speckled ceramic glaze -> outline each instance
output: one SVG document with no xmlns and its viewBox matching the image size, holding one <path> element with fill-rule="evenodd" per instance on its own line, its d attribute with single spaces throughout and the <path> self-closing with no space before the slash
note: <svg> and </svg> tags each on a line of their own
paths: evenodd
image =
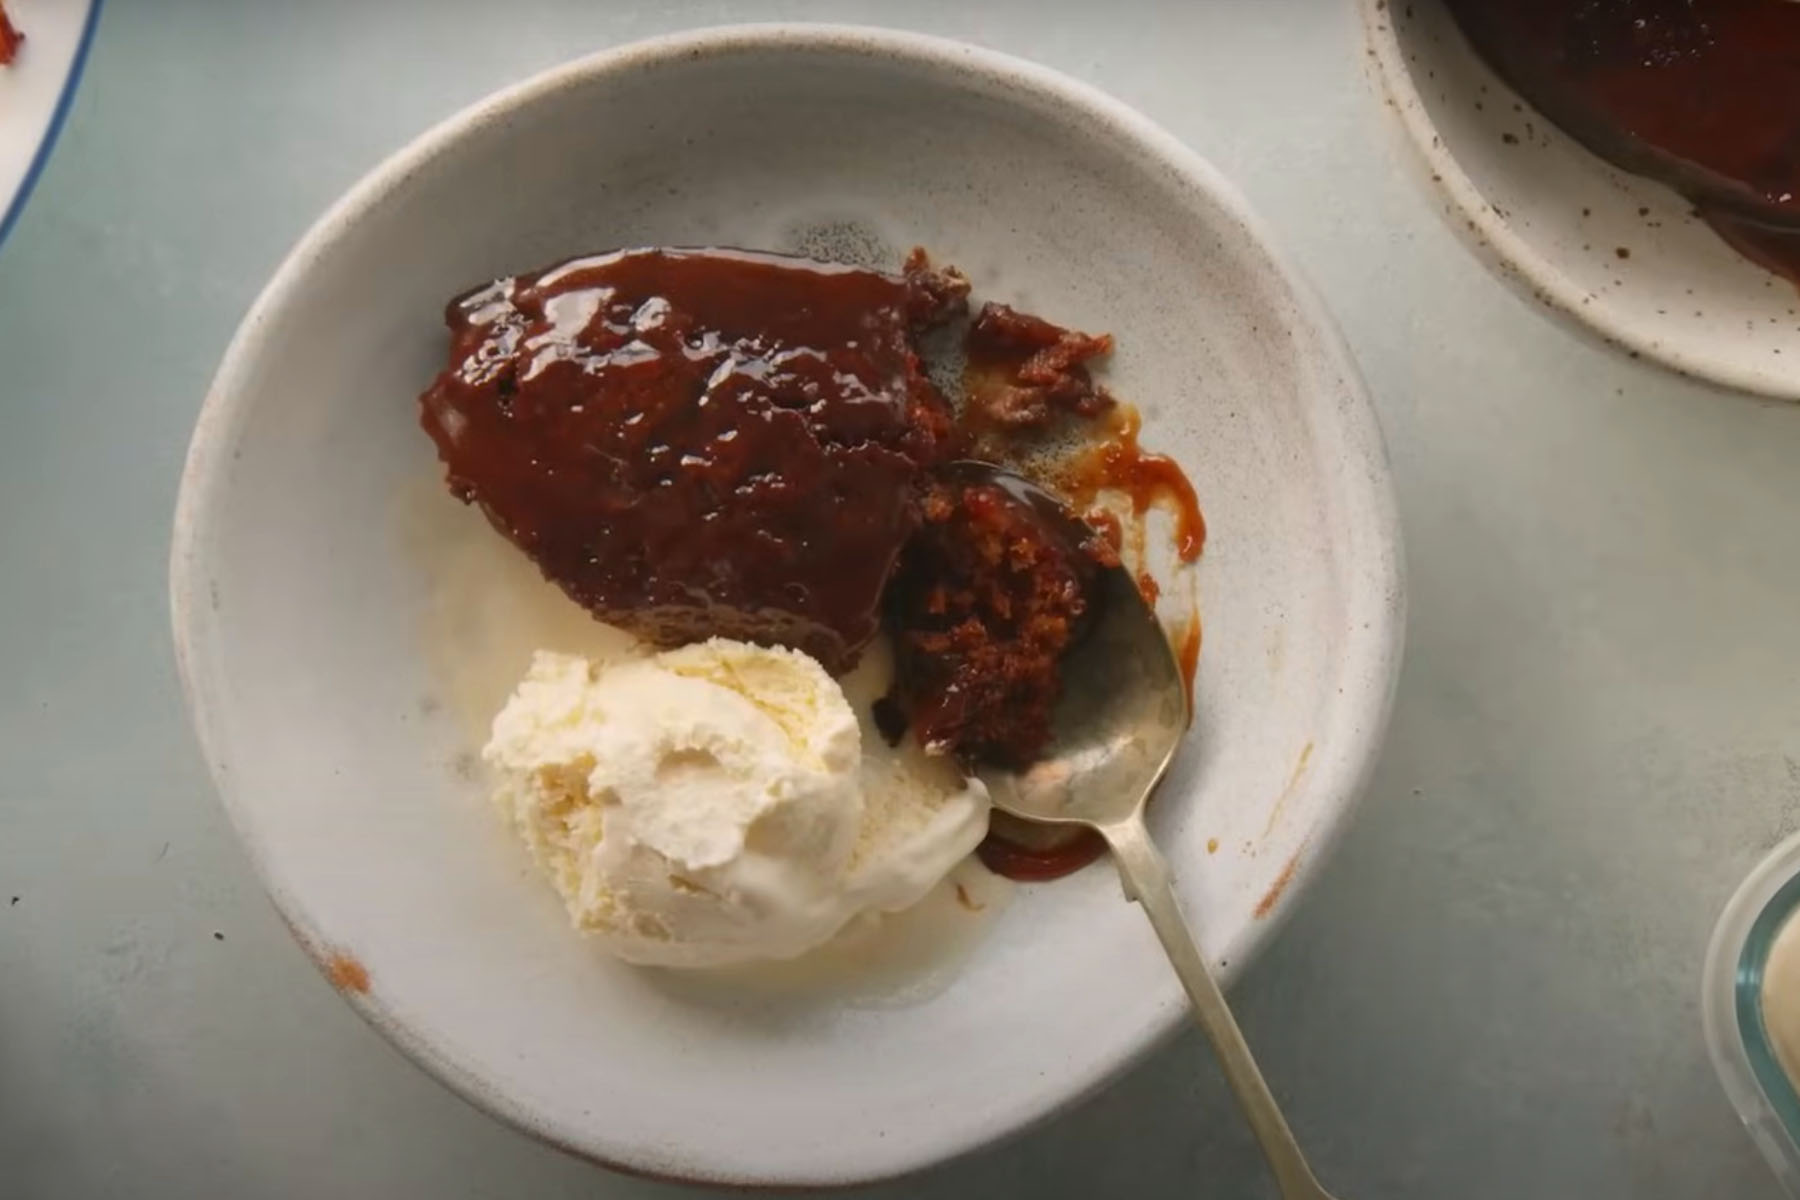
<svg viewBox="0 0 1800 1200">
<path fill-rule="evenodd" d="M 420 615 L 440 587 L 391 518 L 398 499 L 436 476 L 432 447 L 416 426 L 415 396 L 442 361 L 444 299 L 477 281 L 586 250 L 656 243 L 802 250 L 893 264 L 915 242 L 968 271 L 979 294 L 1120 337 L 1107 382 L 1145 412 L 1145 442 L 1179 457 L 1196 484 L 1212 531 L 1196 580 L 1206 623 L 1194 731 L 1152 814 L 1208 953 L 1232 976 L 1258 951 L 1339 837 L 1377 754 L 1404 624 L 1397 532 L 1380 434 L 1354 368 L 1328 318 L 1233 190 L 1193 153 L 1117 102 L 1044 69 L 962 44 L 870 30 L 751 26 L 658 39 L 571 63 L 480 103 L 406 147 L 332 209 L 292 252 L 242 325 L 202 411 L 183 483 L 172 562 L 175 635 L 202 745 L 238 830 L 295 933 L 364 1014 L 419 1062 L 494 1114 L 565 1147 L 628 1169 L 718 1182 L 834 1184 L 900 1173 L 986 1143 L 1066 1105 L 1146 1051 L 1185 1017 L 1182 996 L 1146 924 L 1105 866 L 1017 894 L 939 985 L 880 1003 L 744 992 L 622 967 L 571 936 L 553 897 L 490 810 L 435 660 L 458 645 L 422 645 Z"/>
<path fill-rule="evenodd" d="M 1771 396 L 1800 400 L 1800 288 L 1739 256 L 1694 214 L 1688 200 L 1655 182 L 1618 170 L 1568 137 L 1519 99 L 1476 57 L 1445 6 L 1436 0 L 1390 5 L 1387 0 L 1361 0 L 1370 62 L 1390 107 L 1419 155 L 1448 221 L 1488 264 L 1535 301 L 1573 318 L 1627 352 L 1700 378 Z"/>
</svg>

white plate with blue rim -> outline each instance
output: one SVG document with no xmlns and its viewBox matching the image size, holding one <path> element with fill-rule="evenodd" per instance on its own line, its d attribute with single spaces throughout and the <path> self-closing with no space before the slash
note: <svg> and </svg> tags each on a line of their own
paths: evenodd
<svg viewBox="0 0 1800 1200">
<path fill-rule="evenodd" d="M 98 21 L 101 0 L 3 0 L 6 13 L 24 39 L 11 63 L 0 67 L 0 241 L 4 240 L 17 220 L 48 160 L 73 98 Z"/>
</svg>

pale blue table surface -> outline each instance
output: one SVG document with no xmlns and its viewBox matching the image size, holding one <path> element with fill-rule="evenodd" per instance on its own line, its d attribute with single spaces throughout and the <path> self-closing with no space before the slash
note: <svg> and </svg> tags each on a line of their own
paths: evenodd
<svg viewBox="0 0 1800 1200">
<path fill-rule="evenodd" d="M 407 1063 L 343 1005 L 286 936 L 227 828 L 187 731 L 167 633 L 164 552 L 191 419 L 232 329 L 277 260 L 328 201 L 407 138 L 487 91 L 570 56 L 665 29 L 747 19 L 812 18 L 891 24 L 958 36 L 1038 59 L 1110 90 L 1165 124 L 1234 177 L 1323 289 L 1365 370 L 1390 438 L 1409 550 L 1413 616 L 1391 740 L 1360 820 L 1287 931 L 1236 993 L 1243 1021 L 1323 1178 L 1347 1200 L 1408 1197 L 1773 1198 L 1777 1191 L 1719 1091 L 1699 1038 L 1698 971 L 1710 924 L 1735 882 L 1800 816 L 1800 411 L 1686 382 L 1597 347 L 1492 279 L 1441 222 L 1371 84 L 1349 0 L 1084 4 L 932 0 L 591 2 L 113 0 L 61 144 L 0 263 L 0 1197 L 674 1197 L 691 1192 L 604 1174 L 492 1123 Z M 893 1198 L 1270 1196 L 1257 1156 L 1197 1036 L 1186 1036 L 1097 1100 L 1008 1144 L 866 1195 Z"/>
</svg>

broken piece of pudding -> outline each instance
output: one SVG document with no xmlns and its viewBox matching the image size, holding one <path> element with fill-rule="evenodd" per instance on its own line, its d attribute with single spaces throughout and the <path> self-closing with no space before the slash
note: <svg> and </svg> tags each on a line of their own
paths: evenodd
<svg viewBox="0 0 1800 1200">
<path fill-rule="evenodd" d="M 597 617 L 665 647 L 721 636 L 799 648 L 836 673 L 848 667 L 878 628 L 881 596 L 901 547 L 917 526 L 918 483 L 950 448 L 951 409 L 920 368 L 914 333 L 959 311 L 968 285 L 954 272 L 933 272 L 917 254 L 900 276 L 782 256 L 738 251 L 645 249 L 582 258 L 492 283 L 453 300 L 445 313 L 452 339 L 448 366 L 421 398 L 422 424 L 437 445 L 453 493 L 474 504 L 555 583 Z"/>
</svg>

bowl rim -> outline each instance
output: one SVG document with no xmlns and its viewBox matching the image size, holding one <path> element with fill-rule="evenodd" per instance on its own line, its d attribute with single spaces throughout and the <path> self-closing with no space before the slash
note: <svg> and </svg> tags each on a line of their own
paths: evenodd
<svg viewBox="0 0 1800 1200">
<path fill-rule="evenodd" d="M 1359 714 L 1334 764 L 1318 764 L 1313 783 L 1330 797 L 1261 919 L 1252 923 L 1226 975 L 1234 976 L 1269 943 L 1343 835 L 1376 767 L 1397 688 L 1405 630 L 1405 574 L 1393 481 L 1378 417 L 1349 347 L 1320 297 L 1234 186 L 1192 149 L 1144 115 L 1091 85 L 1019 57 L 948 38 L 861 24 L 770 22 L 705 27 L 659 35 L 579 56 L 489 94 L 434 125 L 385 158 L 332 204 L 297 241 L 249 308 L 228 346 L 198 413 L 180 482 L 169 558 L 171 617 L 177 664 L 188 713 L 219 798 L 266 892 L 301 948 L 328 979 L 334 977 L 331 948 L 311 921 L 303 900 L 278 886 L 266 868 L 264 849 L 250 832 L 249 805 L 237 794 L 197 680 L 196 657 L 209 620 L 203 546 L 225 472 L 221 469 L 247 406 L 244 387 L 267 327 L 340 232 L 465 136 L 508 112 L 585 81 L 703 55 L 831 52 L 907 63 L 921 69 L 1003 85 L 1083 114 L 1137 145 L 1147 158 L 1204 193 L 1246 233 L 1292 307 L 1292 325 L 1313 335 L 1317 360 L 1328 365 L 1342 401 L 1332 410 L 1347 483 L 1366 506 L 1366 584 L 1348 589 L 1353 616 L 1346 629 L 1337 709 Z M 340 994 L 397 1049 L 471 1104 L 523 1133 L 610 1169 L 646 1178 L 744 1190 L 840 1188 L 901 1177 L 1019 1134 L 1080 1103 L 1140 1062 L 1182 1025 L 1185 1006 L 1159 1010 L 1131 1033 L 1131 1050 L 1045 1097 L 1019 1105 L 1002 1130 L 984 1129 L 881 1164 L 748 1177 L 696 1163 L 672 1171 L 666 1160 L 644 1161 L 591 1138 L 578 1145 L 544 1127 L 537 1111 L 490 1087 L 404 1023 L 376 994 L 340 986 Z"/>
<path fill-rule="evenodd" d="M 1635 358 L 1651 360 L 1686 377 L 1776 399 L 1800 401 L 1800 374 L 1759 369 L 1733 357 L 1690 352 L 1675 340 L 1657 337 L 1601 304 L 1585 303 L 1590 293 L 1499 214 L 1461 164 L 1431 118 L 1400 43 L 1390 0 L 1359 0 L 1362 22 L 1376 81 L 1405 132 L 1409 146 L 1429 169 L 1431 187 L 1449 200 L 1484 253 L 1482 257 L 1560 315 Z"/>
</svg>

